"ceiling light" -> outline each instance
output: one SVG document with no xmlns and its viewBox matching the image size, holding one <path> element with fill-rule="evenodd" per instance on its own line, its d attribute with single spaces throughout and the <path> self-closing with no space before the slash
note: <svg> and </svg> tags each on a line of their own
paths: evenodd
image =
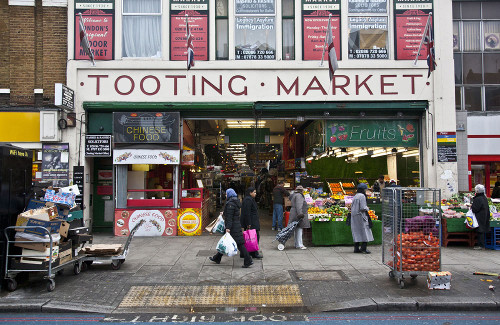
<svg viewBox="0 0 500 325">
<path fill-rule="evenodd" d="M 371 155 L 372 158 L 383 156 L 387 155 L 389 153 L 386 151 L 382 151 L 384 152 L 381 152 Z"/>
</svg>

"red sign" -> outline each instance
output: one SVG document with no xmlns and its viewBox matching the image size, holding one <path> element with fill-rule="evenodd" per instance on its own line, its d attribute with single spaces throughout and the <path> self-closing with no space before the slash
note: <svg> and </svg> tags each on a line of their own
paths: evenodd
<svg viewBox="0 0 500 325">
<path fill-rule="evenodd" d="M 397 11 L 395 15 L 396 35 L 395 34 L 396 48 L 396 60 L 414 60 L 418 50 L 429 14 L 420 10 L 408 10 L 406 11 Z M 419 59 L 426 59 L 426 45 L 423 44 L 419 54 Z"/>
<path fill-rule="evenodd" d="M 311 13 L 303 15 L 303 60 L 321 60 L 324 46 L 328 22 L 329 11 L 315 11 Z M 332 15 L 331 21 L 333 41 L 338 61 L 341 57 L 340 38 L 340 19 L 339 15 Z M 328 56 L 325 50 L 325 61 L 328 65 Z"/>
<path fill-rule="evenodd" d="M 208 15 L 204 13 L 205 11 L 200 12 L 196 11 L 182 11 L 177 14 L 171 14 L 170 50 L 171 51 L 170 60 L 175 61 L 187 61 L 187 45 L 186 22 L 186 13 L 188 13 L 188 19 L 189 25 L 193 39 L 194 53 L 195 62 L 208 60 Z"/>
<path fill-rule="evenodd" d="M 112 13 L 107 13 L 101 10 L 88 10 L 83 12 L 82 13 L 83 19 L 91 50 L 93 52 L 95 60 L 113 60 L 113 23 L 114 17 Z M 75 60 L 90 60 L 80 43 L 79 26 L 80 18 L 77 12 L 75 15 Z"/>
<path fill-rule="evenodd" d="M 177 210 L 137 210 L 129 209 L 123 210 L 119 210 L 115 210 L 114 227 L 114 232 L 115 236 L 128 236 L 133 228 L 142 220 L 144 220 L 144 222 L 139 228 L 135 234 L 135 236 L 177 236 Z"/>
</svg>

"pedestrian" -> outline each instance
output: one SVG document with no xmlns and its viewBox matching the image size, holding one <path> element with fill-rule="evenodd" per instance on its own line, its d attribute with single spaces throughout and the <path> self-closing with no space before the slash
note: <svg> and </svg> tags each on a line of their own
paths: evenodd
<svg viewBox="0 0 500 325">
<path fill-rule="evenodd" d="M 371 252 L 367 250 L 367 243 L 374 240 L 371 228 L 368 213 L 369 209 L 367 205 L 366 196 L 367 185 L 364 182 L 357 185 L 357 192 L 352 201 L 351 208 L 351 228 L 354 245 L 354 253 L 359 253 L 370 254 Z"/>
<path fill-rule="evenodd" d="M 488 203 L 487 199 L 485 195 L 485 188 L 482 184 L 475 185 L 475 195 L 473 199 L 471 209 L 475 216 L 477 220 L 479 226 L 476 228 L 478 245 L 473 248 L 478 250 L 485 249 L 485 234 L 490 232 L 490 212 Z"/>
<path fill-rule="evenodd" d="M 384 179 L 384 175 L 379 175 L 379 176 L 378 180 L 376 180 L 372 188 L 373 192 L 376 192 L 381 193 L 383 189 L 384 188 L 386 187 L 386 183 Z"/>
<path fill-rule="evenodd" d="M 273 190 L 273 219 L 272 230 L 282 231 L 283 226 L 283 212 L 284 198 L 289 196 L 289 192 L 284 189 L 284 183 L 281 179 Z"/>
<path fill-rule="evenodd" d="M 296 188 L 294 193 L 290 196 L 291 206 L 290 214 L 289 218 L 289 222 L 298 221 L 299 223 L 294 233 L 295 241 L 295 248 L 300 249 L 304 249 L 308 248 L 303 245 L 303 228 L 310 228 L 310 223 L 307 216 L 308 208 L 305 198 L 303 194 L 303 187 L 299 185 Z"/>
<path fill-rule="evenodd" d="M 258 208 L 255 199 L 257 193 L 255 187 L 250 187 L 246 189 L 246 194 L 243 200 L 241 210 L 241 224 L 243 229 L 247 230 L 251 229 L 255 229 L 257 234 L 257 241 L 260 242 L 260 224 L 258 212 Z M 258 251 L 248 253 L 253 258 L 258 259 L 262 259 L 262 257 Z M 241 253 L 240 251 L 240 257 L 244 257 Z"/>
<path fill-rule="evenodd" d="M 500 183 L 498 180 L 496 183 L 495 181 L 495 186 L 491 195 L 491 198 L 494 199 L 500 198 Z"/>
<path fill-rule="evenodd" d="M 226 203 L 223 215 L 225 219 L 225 223 L 226 233 L 229 233 L 236 243 L 239 251 L 243 254 L 244 258 L 244 263 L 243 268 L 249 268 L 253 263 L 252 259 L 249 254 L 244 245 L 245 243 L 241 227 L 240 216 L 240 211 L 241 205 L 236 193 L 233 189 L 230 188 L 226 190 Z M 218 264 L 220 264 L 223 253 L 217 252 L 213 257 L 209 257 L 210 260 Z"/>
</svg>

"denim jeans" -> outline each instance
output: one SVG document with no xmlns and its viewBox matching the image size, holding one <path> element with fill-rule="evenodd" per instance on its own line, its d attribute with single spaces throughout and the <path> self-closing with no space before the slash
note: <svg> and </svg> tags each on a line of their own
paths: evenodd
<svg viewBox="0 0 500 325">
<path fill-rule="evenodd" d="M 276 229 L 282 229 L 283 227 L 283 205 L 281 204 L 274 204 L 273 207 L 273 222 L 272 227 L 274 227 Z"/>
</svg>

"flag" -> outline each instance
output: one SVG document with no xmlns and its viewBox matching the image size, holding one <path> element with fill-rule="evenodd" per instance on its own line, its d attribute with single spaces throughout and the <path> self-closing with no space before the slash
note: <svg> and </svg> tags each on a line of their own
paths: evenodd
<svg viewBox="0 0 500 325">
<path fill-rule="evenodd" d="M 334 46 L 333 39 L 331 24 L 331 17 L 329 17 L 327 30 L 326 43 L 328 46 L 328 54 L 329 70 L 330 82 L 333 78 L 334 72 L 338 69 L 338 65 L 336 53 Z"/>
<path fill-rule="evenodd" d="M 93 52 L 91 50 L 90 45 L 83 21 L 83 18 L 81 13 L 79 13 L 79 24 L 80 34 L 79 32 L 80 40 L 80 44 L 84 51 L 89 57 L 93 65 L 95 65 Z"/>
<path fill-rule="evenodd" d="M 428 78 L 429 78 L 432 71 L 434 71 L 437 65 L 435 61 L 435 57 L 434 42 L 433 33 L 431 23 L 431 19 L 430 21 L 431 16 L 429 16 L 427 23 L 427 27 L 423 36 L 424 44 L 428 45 L 427 46 L 427 56 L 428 74 Z"/>
<path fill-rule="evenodd" d="M 195 65 L 194 60 L 194 51 L 193 40 L 193 36 L 191 33 L 188 23 L 188 19 L 186 16 L 186 22 L 187 42 L 187 68 L 188 70 Z"/>
</svg>

